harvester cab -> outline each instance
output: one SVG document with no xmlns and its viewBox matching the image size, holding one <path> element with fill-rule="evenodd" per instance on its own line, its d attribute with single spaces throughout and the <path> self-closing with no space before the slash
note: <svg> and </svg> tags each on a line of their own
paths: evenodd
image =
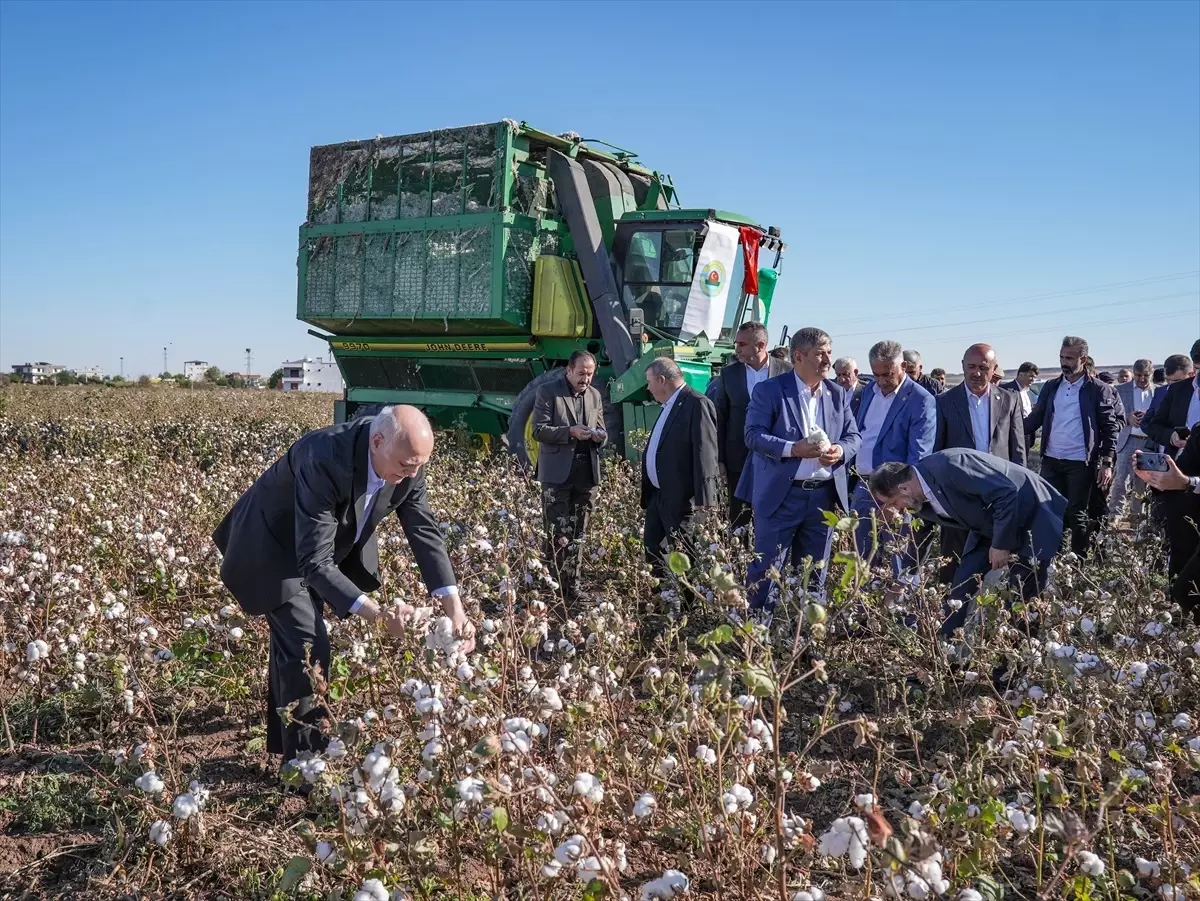
<svg viewBox="0 0 1200 901">
<path fill-rule="evenodd" d="M 537 444 L 532 438 L 532 406 L 539 386 L 556 377 L 576 349 L 595 354 L 610 443 L 631 459 L 637 452 L 624 436 L 651 428 L 658 411 L 646 388 L 645 367 L 658 355 L 676 358 L 689 384 L 702 391 L 733 353 L 733 333 L 743 320 L 766 321 L 785 248 L 778 232 L 735 214 L 709 209 L 681 209 L 670 176 L 642 167 L 628 151 L 600 149 L 574 135 L 554 135 L 509 120 L 493 124 L 312 148 L 308 219 L 300 230 L 298 317 L 321 330 L 309 332 L 327 342 L 347 384 L 334 412 L 338 421 L 372 412 L 388 402 L 417 404 L 437 424 L 497 438 L 525 462 L 536 463 Z"/>
</svg>

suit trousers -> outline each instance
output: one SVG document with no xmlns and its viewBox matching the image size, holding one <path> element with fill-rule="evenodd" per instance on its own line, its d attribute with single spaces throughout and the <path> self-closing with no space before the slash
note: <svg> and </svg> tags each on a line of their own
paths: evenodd
<svg viewBox="0 0 1200 901">
<path fill-rule="evenodd" d="M 965 601 L 979 590 L 983 576 L 991 569 L 989 558 L 990 541 L 977 535 L 977 543 L 963 555 L 953 578 L 950 599 L 964 602 L 955 610 L 945 609 L 946 617 L 941 628 L 942 636 L 948 636 L 965 624 L 970 608 Z M 1031 536 L 1026 535 L 1024 545 L 1018 555 L 1018 560 L 1009 567 L 1009 583 L 1015 595 L 1026 601 L 1041 593 L 1047 585 L 1049 560 L 1039 561 L 1034 558 Z"/>
<path fill-rule="evenodd" d="M 1068 500 L 1063 522 L 1071 536 L 1071 550 L 1081 557 L 1087 556 L 1089 545 L 1089 511 L 1093 502 L 1092 487 L 1095 481 L 1095 470 L 1085 462 L 1042 456 L 1041 476 Z"/>
<path fill-rule="evenodd" d="M 267 706 L 267 752 L 282 754 L 285 764 L 302 751 L 322 751 L 327 741 L 316 724 L 326 715 L 323 701 L 314 695 L 309 675 L 305 671 L 306 655 L 305 644 L 311 645 L 308 658 L 319 667 L 322 678 L 329 679 L 330 644 L 323 616 L 323 601 L 307 588 L 266 614 L 270 630 Z M 290 721 L 286 726 L 279 710 L 296 704 L 290 715 Z"/>
<path fill-rule="evenodd" d="M 1196 624 L 1200 624 L 1200 534 L 1195 530 L 1200 527 L 1200 522 L 1185 533 L 1181 532 L 1177 539 L 1178 546 L 1176 552 L 1181 556 L 1191 551 L 1189 556 L 1172 565 L 1176 572 L 1171 584 L 1171 598 L 1179 604 L 1186 617 L 1190 616 Z"/>
<path fill-rule="evenodd" d="M 555 575 L 567 594 L 574 589 L 578 579 L 582 554 L 582 540 L 586 535 L 587 524 L 596 488 L 594 481 L 590 454 L 575 454 L 567 481 L 561 484 L 544 486 L 543 497 L 546 535 L 550 545 L 549 556 L 553 563 Z"/>
<path fill-rule="evenodd" d="M 1114 516 L 1119 513 L 1127 494 L 1131 497 L 1130 512 L 1135 517 L 1141 515 L 1145 498 L 1148 492 L 1148 486 L 1134 474 L 1133 461 L 1133 453 L 1144 447 L 1144 439 L 1132 437 L 1126 442 L 1125 448 L 1116 453 L 1114 476 L 1109 505 L 1109 512 Z M 1132 487 L 1128 487 L 1131 481 Z"/>
<path fill-rule="evenodd" d="M 939 553 L 941 557 L 949 559 L 939 568 L 939 581 L 949 584 L 954 584 L 954 577 L 958 570 L 969 534 L 967 530 L 944 525 L 939 525 L 940 541 Z"/>
<path fill-rule="evenodd" d="M 772 612 L 777 604 L 778 589 L 766 574 L 773 568 L 782 574 L 790 559 L 794 567 L 801 568 L 803 559 L 810 558 L 819 567 L 813 569 L 808 589 L 815 592 L 823 589 L 833 529 L 825 522 L 824 512 L 836 509 L 837 499 L 833 479 L 805 488 L 801 482 L 793 482 L 778 509 L 770 517 L 754 512 L 754 533 L 755 557 L 748 567 L 747 578 L 750 609 Z"/>
<path fill-rule="evenodd" d="M 651 565 L 653 575 L 661 581 L 667 581 L 669 574 L 665 561 L 673 544 L 690 531 L 692 519 L 692 508 L 690 504 L 683 509 L 669 510 L 664 507 L 661 493 L 650 484 L 646 508 L 643 539 L 646 559 Z M 679 522 L 673 528 L 667 526 L 668 522 Z"/>
<path fill-rule="evenodd" d="M 746 529 L 743 540 L 748 541 L 748 528 L 752 523 L 753 518 L 750 504 L 734 495 L 736 489 L 742 474 L 742 470 L 727 469 L 727 484 L 729 495 L 729 509 L 728 513 L 731 532 L 741 528 Z"/>
</svg>

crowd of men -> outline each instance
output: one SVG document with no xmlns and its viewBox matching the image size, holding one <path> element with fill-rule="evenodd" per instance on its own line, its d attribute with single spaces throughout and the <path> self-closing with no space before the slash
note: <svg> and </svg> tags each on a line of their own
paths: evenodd
<svg viewBox="0 0 1200 901">
<path fill-rule="evenodd" d="M 893 592 L 920 581 L 923 561 L 941 558 L 938 577 L 949 586 L 943 630 L 948 634 L 964 623 L 965 603 L 992 570 L 1003 570 L 1025 598 L 1043 589 L 1049 562 L 1064 549 L 1086 558 L 1111 522 L 1148 523 L 1162 531 L 1174 597 L 1185 610 L 1199 612 L 1200 557 L 1195 522 L 1200 520 L 1200 449 L 1189 435 L 1200 419 L 1200 341 L 1156 370 L 1152 360 L 1140 359 L 1114 377 L 1096 370 L 1085 339 L 1067 335 L 1059 350 L 1060 372 L 1033 390 L 1040 374 L 1035 363 L 1022 363 L 1014 379 L 1006 382 L 993 347 L 980 342 L 962 354 L 962 382 L 947 388 L 945 370 L 925 371 L 920 352 L 886 339 L 869 349 L 867 374 L 852 357 L 833 358 L 831 336 L 817 328 L 799 329 L 784 354 L 769 349 L 767 329 L 750 321 L 735 333 L 735 357 L 701 394 L 688 385 L 674 360 L 660 357 L 647 368 L 650 395 L 662 406 L 642 456 L 641 487 L 646 555 L 657 575 L 666 578 L 665 553 L 724 500 L 733 537 L 754 548 L 745 583 L 752 614 L 768 621 L 779 593 L 771 574 L 791 565 L 808 579 L 807 590 L 821 594 L 834 534 L 825 513 L 834 509 L 856 514 L 855 547 L 862 559 L 891 571 Z M 600 483 L 600 451 L 606 440 L 600 394 L 591 384 L 597 366 L 591 354 L 578 352 L 562 375 L 539 389 L 532 428 L 541 446 L 537 477 L 544 484 L 549 541 L 567 598 L 577 594 L 579 555 L 594 491 Z M 1138 468 L 1142 453 L 1166 454 L 1165 472 Z"/>
</svg>

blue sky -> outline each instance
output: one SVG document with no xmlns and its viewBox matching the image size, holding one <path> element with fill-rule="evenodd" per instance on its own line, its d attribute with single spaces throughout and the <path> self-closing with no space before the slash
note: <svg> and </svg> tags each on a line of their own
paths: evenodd
<svg viewBox="0 0 1200 901">
<path fill-rule="evenodd" d="M 651 4 L 79 4 L 0 4 L 0 366 L 36 359 L 115 370 L 124 355 L 126 375 L 161 370 L 164 344 L 173 370 L 192 357 L 242 369 L 244 347 L 253 347 L 258 372 L 324 349 L 295 318 L 296 236 L 304 215 L 309 146 L 514 117 L 553 131 L 572 130 L 638 151 L 646 164 L 672 174 L 686 204 L 735 210 L 780 227 L 789 247 L 770 330 L 818 324 L 834 335 L 834 350 L 864 359 L 871 342 L 892 336 L 922 351 L 929 366 L 956 368 L 967 343 L 991 339 L 1006 367 L 1027 359 L 1053 365 L 1062 333 L 1082 334 L 1104 364 L 1185 351 L 1200 332 L 1200 4 L 1191 2 Z"/>
</svg>

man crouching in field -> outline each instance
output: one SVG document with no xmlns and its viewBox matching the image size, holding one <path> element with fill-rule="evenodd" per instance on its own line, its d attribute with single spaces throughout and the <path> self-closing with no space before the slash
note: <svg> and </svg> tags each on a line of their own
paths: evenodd
<svg viewBox="0 0 1200 901">
<path fill-rule="evenodd" d="M 326 714 L 305 673 L 305 644 L 311 645 L 311 659 L 328 678 L 331 648 L 323 619 L 326 604 L 342 620 L 352 615 L 383 621 L 393 635 L 402 635 L 404 608 L 384 610 L 365 594 L 379 588 L 376 525 L 394 509 L 429 590 L 442 599 L 443 609 L 471 652 L 474 630 L 464 611 L 440 530 L 428 504 L 424 467 L 435 446 L 430 422 L 414 406 L 385 407 L 375 416 L 310 432 L 302 437 L 243 494 L 213 534 L 213 540 L 224 555 L 220 578 L 248 614 L 266 616 L 271 634 L 268 675 L 267 751 L 282 754 L 285 764 L 302 751 L 322 751 L 327 741 L 316 724 Z M 278 711 L 296 703 L 287 726 Z"/>
</svg>

